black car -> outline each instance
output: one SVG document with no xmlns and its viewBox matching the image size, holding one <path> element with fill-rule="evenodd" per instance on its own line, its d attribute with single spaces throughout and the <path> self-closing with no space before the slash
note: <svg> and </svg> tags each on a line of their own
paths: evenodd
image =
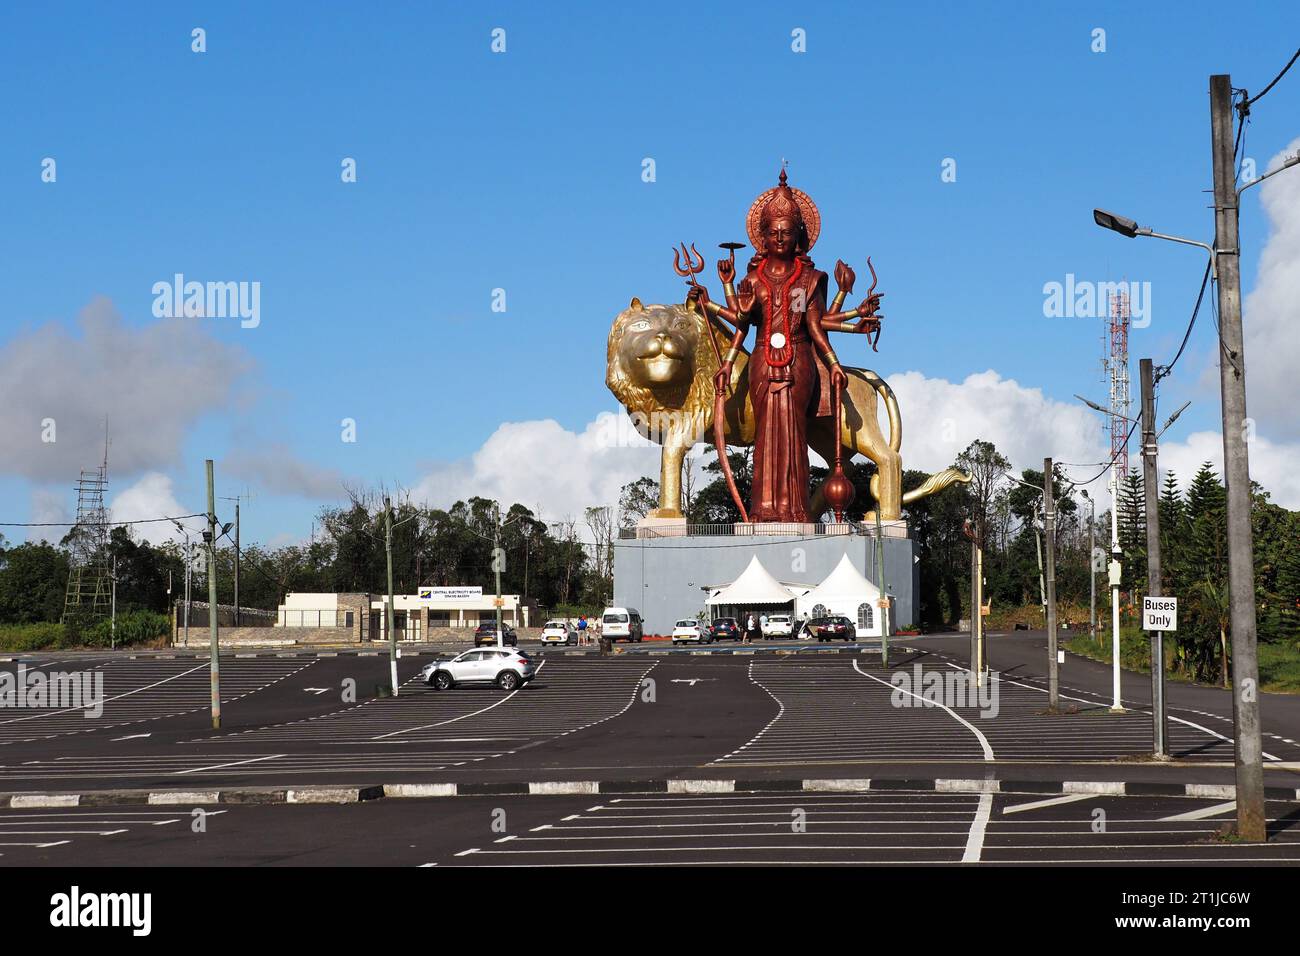
<svg viewBox="0 0 1300 956">
<path fill-rule="evenodd" d="M 856 638 L 856 627 L 850 619 L 844 616 L 831 615 L 810 619 L 806 624 L 804 629 L 808 637 L 815 637 L 820 642 L 828 641 L 839 638 L 849 642 Z"/>
<path fill-rule="evenodd" d="M 474 646 L 477 647 L 497 644 L 497 626 L 494 622 L 479 623 L 474 636 Z M 508 646 L 518 646 L 518 640 L 516 632 L 507 624 L 503 623 L 501 626 L 503 633 L 501 644 Z"/>
<path fill-rule="evenodd" d="M 736 619 L 726 617 L 716 619 L 708 625 L 707 632 L 711 640 L 740 640 L 743 635 L 742 629 Z"/>
</svg>

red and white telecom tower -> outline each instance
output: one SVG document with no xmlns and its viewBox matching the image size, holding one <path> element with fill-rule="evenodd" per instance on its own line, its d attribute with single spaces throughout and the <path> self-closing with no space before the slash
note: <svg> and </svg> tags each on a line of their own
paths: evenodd
<svg viewBox="0 0 1300 956">
<path fill-rule="evenodd" d="M 1111 457 L 1115 464 L 1113 473 L 1117 482 L 1122 482 L 1127 476 L 1129 469 L 1128 438 L 1132 421 L 1130 414 L 1131 405 L 1128 348 L 1130 324 L 1130 306 L 1126 283 L 1121 283 L 1122 290 L 1109 295 L 1106 339 L 1108 348 L 1103 361 L 1103 369 L 1109 380 L 1109 421 Z"/>
<path fill-rule="evenodd" d="M 1130 308 L 1127 282 L 1122 282 L 1118 291 L 1109 295 L 1105 340 L 1107 347 L 1102 366 L 1110 382 L 1108 424 L 1110 433 L 1111 469 L 1109 488 L 1111 495 L 1111 560 L 1108 565 L 1112 612 L 1112 711 L 1121 711 L 1120 627 L 1120 550 L 1118 530 L 1119 490 L 1129 471 L 1128 443 L 1131 425 L 1130 410 L 1130 383 L 1128 357 L 1128 342 L 1130 326 Z"/>
</svg>

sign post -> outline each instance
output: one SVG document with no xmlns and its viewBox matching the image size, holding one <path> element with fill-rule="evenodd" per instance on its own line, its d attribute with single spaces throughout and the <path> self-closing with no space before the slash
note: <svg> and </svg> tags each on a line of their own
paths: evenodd
<svg viewBox="0 0 1300 956">
<path fill-rule="evenodd" d="M 1167 718 L 1164 681 L 1163 632 L 1177 632 L 1177 597 L 1147 595 L 1143 597 L 1142 616 L 1142 627 L 1152 635 L 1153 649 L 1152 663 L 1153 671 L 1153 753 L 1158 758 L 1168 758 Z"/>
</svg>

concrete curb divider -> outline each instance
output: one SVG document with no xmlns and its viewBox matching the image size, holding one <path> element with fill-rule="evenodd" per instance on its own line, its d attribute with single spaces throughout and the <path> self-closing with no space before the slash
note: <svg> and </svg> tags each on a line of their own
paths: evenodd
<svg viewBox="0 0 1300 956">
<path fill-rule="evenodd" d="M 1113 796 L 1162 796 L 1225 800 L 1235 799 L 1234 784 L 1129 783 L 1121 781 L 1027 781 L 950 778 L 920 779 L 840 778 L 751 780 L 679 778 L 635 781 L 545 781 L 501 783 L 464 783 L 442 782 L 288 788 L 246 788 L 182 791 L 106 790 L 77 793 L 0 793 L 0 809 L 41 809 L 127 805 L 180 806 L 215 805 L 324 804 L 352 804 L 388 798 L 398 799 L 479 796 L 664 794 L 795 793 L 843 793 L 909 791 L 956 793 L 1047 794 Z M 1300 788 L 1265 787 L 1266 799 L 1300 802 Z"/>
<path fill-rule="evenodd" d="M 629 651 L 623 648 L 616 648 L 612 656 L 646 657 L 711 655 L 734 656 L 784 656 L 856 654 L 880 654 L 879 647 L 839 648 L 835 647 L 747 648 L 730 646 L 704 649 L 694 648 L 658 648 L 650 650 Z M 221 656 L 240 660 L 285 658 L 290 659 L 356 657 L 387 657 L 387 651 L 351 649 L 273 651 L 269 649 L 249 651 L 224 648 Z M 208 652 L 181 651 L 174 653 L 138 654 L 124 655 L 129 660 L 183 660 L 206 661 L 211 657 Z M 455 646 L 441 649 L 401 649 L 402 659 L 441 656 L 460 652 Z M 601 657 L 599 650 L 549 650 L 544 648 L 529 652 L 537 656 Z M 20 662 L 31 655 L 12 654 L 0 657 L 0 663 Z M 111 653 L 106 651 L 101 655 L 88 652 L 87 657 L 99 657 Z M 899 646 L 898 650 L 911 652 L 911 648 Z"/>
</svg>

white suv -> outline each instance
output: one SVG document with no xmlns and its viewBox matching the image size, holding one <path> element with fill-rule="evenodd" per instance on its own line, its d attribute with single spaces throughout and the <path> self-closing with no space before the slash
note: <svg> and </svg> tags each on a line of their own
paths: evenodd
<svg viewBox="0 0 1300 956">
<path fill-rule="evenodd" d="M 489 648 L 467 651 L 449 660 L 426 664 L 421 670 L 421 679 L 436 690 L 448 690 L 459 685 L 494 685 L 505 691 L 515 691 L 533 679 L 539 670 L 525 654 L 515 649 Z"/>
<path fill-rule="evenodd" d="M 769 615 L 762 627 L 762 633 L 765 638 L 790 637 L 792 633 L 792 617 L 786 613 L 777 615 Z"/>
</svg>

